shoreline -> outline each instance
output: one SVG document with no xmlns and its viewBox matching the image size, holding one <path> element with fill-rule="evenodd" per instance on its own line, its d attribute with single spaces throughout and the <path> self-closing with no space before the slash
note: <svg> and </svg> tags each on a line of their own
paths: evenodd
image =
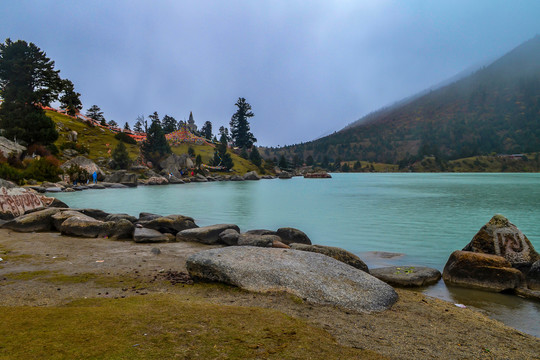
<svg viewBox="0 0 540 360">
<path fill-rule="evenodd" d="M 131 297 L 158 294 L 168 294 L 172 296 L 193 296 L 194 291 L 207 302 L 220 306 L 234 306 L 272 309 L 307 322 L 313 326 L 323 329 L 336 338 L 340 346 L 367 349 L 391 358 L 427 358 L 444 356 L 450 358 L 476 358 L 484 356 L 499 358 L 534 358 L 540 345 L 540 339 L 518 331 L 471 309 L 460 309 L 450 303 L 412 291 L 397 289 L 400 299 L 391 309 L 381 313 L 367 314 L 355 314 L 332 307 L 315 305 L 297 301 L 282 293 L 262 294 L 246 292 L 232 287 L 201 284 L 190 285 L 184 284 L 171 285 L 169 280 L 160 276 L 168 271 L 185 272 L 185 258 L 190 254 L 216 246 L 187 243 L 136 244 L 131 242 L 61 236 L 57 233 L 18 233 L 0 228 L 0 247 L 6 254 L 0 265 L 0 292 L 1 306 L 24 306 L 39 307 L 62 306 L 80 298 L 125 300 Z M 123 285 L 115 284 L 114 279 L 128 283 L 132 279 L 143 285 L 133 290 L 123 291 Z M 110 277 L 109 282 L 97 283 L 89 274 L 98 277 Z M 151 252 L 153 248 L 159 248 L 161 252 L 157 256 Z M 89 281 L 79 280 L 83 273 Z M 70 277 L 78 280 L 69 282 Z M 13 274 L 27 274 L 18 277 Z"/>
</svg>

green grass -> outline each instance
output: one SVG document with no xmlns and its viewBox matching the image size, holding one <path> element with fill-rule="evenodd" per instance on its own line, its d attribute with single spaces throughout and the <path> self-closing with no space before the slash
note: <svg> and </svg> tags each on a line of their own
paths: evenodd
<svg viewBox="0 0 540 360">
<path fill-rule="evenodd" d="M 0 326 L 0 359 L 44 358 L 51 359 L 268 359 L 375 359 L 383 358 L 369 351 L 348 348 L 340 345 L 325 331 L 274 310 L 210 304 L 196 300 L 187 300 L 176 295 L 161 295 L 135 296 L 123 299 L 100 299 L 78 300 L 66 306 L 50 307 L 36 307 L 20 306 L 0 308 L 0 322 L 9 326 Z"/>
</svg>

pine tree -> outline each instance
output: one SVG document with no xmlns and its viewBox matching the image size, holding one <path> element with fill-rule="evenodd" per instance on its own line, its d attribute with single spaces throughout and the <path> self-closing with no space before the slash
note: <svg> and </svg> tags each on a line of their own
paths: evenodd
<svg viewBox="0 0 540 360">
<path fill-rule="evenodd" d="M 143 132 L 144 117 L 143 115 L 139 115 L 136 120 L 136 122 L 134 126 L 134 131 L 137 132 Z"/>
<path fill-rule="evenodd" d="M 113 127 L 118 127 L 118 125 L 116 121 L 112 120 L 111 119 L 108 123 L 108 126 Z"/>
<path fill-rule="evenodd" d="M 115 169 L 127 169 L 129 166 L 131 162 L 127 149 L 123 141 L 119 141 L 118 145 L 115 148 L 112 153 L 112 157 L 113 161 L 112 167 Z"/>
<path fill-rule="evenodd" d="M 125 122 L 124 129 L 125 130 L 129 131 L 131 130 L 130 126 L 128 122 Z"/>
<path fill-rule="evenodd" d="M 208 140 L 211 140 L 212 138 L 212 124 L 210 121 L 206 121 L 201 129 L 201 132 L 204 137 Z"/>
<path fill-rule="evenodd" d="M 73 83 L 69 80 L 65 79 L 67 80 L 63 80 L 63 94 L 59 99 L 61 104 L 66 110 L 68 115 L 75 116 L 82 108 L 82 104 L 80 100 L 81 93 L 75 92 Z"/>
<path fill-rule="evenodd" d="M 231 169 L 234 165 L 234 163 L 230 155 L 227 151 L 227 139 L 223 133 L 220 139 L 220 143 L 216 147 L 213 158 L 210 165 L 217 166 L 221 166 L 227 169 L 227 170 Z"/>
<path fill-rule="evenodd" d="M 13 42 L 7 38 L 4 44 L 0 44 L 0 97 L 4 100 L 0 109 L 0 127 L 4 130 L 3 136 L 21 141 L 27 144 L 40 143 L 46 145 L 54 142 L 58 137 L 54 122 L 45 114 L 40 105 L 49 105 L 51 101 L 56 100 L 62 88 L 62 81 L 59 76 L 59 71 L 54 69 L 54 63 L 36 45 L 20 40 Z"/>
<path fill-rule="evenodd" d="M 253 146 L 250 154 L 249 158 L 252 163 L 258 167 L 260 167 L 262 162 L 262 159 L 258 150 L 256 146 Z"/>
<path fill-rule="evenodd" d="M 96 105 L 92 105 L 88 110 L 87 109 L 86 116 L 94 120 L 103 124 L 104 121 L 105 123 L 105 117 L 104 119 L 103 113 L 100 108 Z"/>
<path fill-rule="evenodd" d="M 249 149 L 257 140 L 254 136 L 249 130 L 250 130 L 248 119 L 254 116 L 254 114 L 251 110 L 251 105 L 246 102 L 245 98 L 239 98 L 235 105 L 239 108 L 232 117 L 230 122 L 231 134 L 232 139 L 235 145 L 240 148 L 245 148 Z"/>
<path fill-rule="evenodd" d="M 149 160 L 153 161 L 154 163 L 158 163 L 161 158 L 165 155 L 171 153 L 170 147 L 165 137 L 159 118 L 154 117 L 154 120 L 149 128 L 147 132 L 147 136 L 146 140 L 142 143 L 141 150 L 144 156 Z"/>
<path fill-rule="evenodd" d="M 282 154 L 279 160 L 278 167 L 282 170 L 288 169 L 288 163 L 284 155 Z"/>
<path fill-rule="evenodd" d="M 167 134 L 171 133 L 177 130 L 177 122 L 175 118 L 171 116 L 167 115 L 165 115 L 162 120 L 162 124 L 164 133 Z"/>
</svg>

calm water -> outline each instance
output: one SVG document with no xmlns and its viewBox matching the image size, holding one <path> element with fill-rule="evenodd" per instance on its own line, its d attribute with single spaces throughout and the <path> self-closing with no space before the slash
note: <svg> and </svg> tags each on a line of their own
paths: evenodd
<svg viewBox="0 0 540 360">
<path fill-rule="evenodd" d="M 242 231 L 259 228 L 274 229 L 287 226 L 299 228 L 308 234 L 314 243 L 341 247 L 359 255 L 371 267 L 391 265 L 420 265 L 434 267 L 441 271 L 452 251 L 463 248 L 480 228 L 496 213 L 503 214 L 526 234 L 538 251 L 540 248 L 540 174 L 333 174 L 333 179 L 316 179 L 266 180 L 255 182 L 220 182 L 87 191 L 81 192 L 52 194 L 73 207 L 89 207 L 102 209 L 108 212 L 126 213 L 136 216 L 142 211 L 165 215 L 180 214 L 192 216 L 200 226 L 218 223 L 234 223 L 239 225 Z M 513 296 L 450 288 L 441 281 L 438 285 L 424 289 L 427 294 L 485 310 L 489 315 L 526 332 L 540 337 L 540 304 Z M 373 255 L 373 251 L 397 252 L 406 255 L 390 259 L 383 259 Z"/>
</svg>

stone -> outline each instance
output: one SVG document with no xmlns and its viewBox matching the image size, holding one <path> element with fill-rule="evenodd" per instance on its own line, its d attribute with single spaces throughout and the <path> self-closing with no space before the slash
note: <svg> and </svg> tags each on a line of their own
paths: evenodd
<svg viewBox="0 0 540 360">
<path fill-rule="evenodd" d="M 27 148 L 14 142 L 2 136 L 0 136 L 0 152 L 6 159 L 13 155 L 19 158 L 26 149 Z"/>
<path fill-rule="evenodd" d="M 256 229 L 252 230 L 246 231 L 246 234 L 263 235 L 277 235 L 276 231 L 269 230 L 265 229 Z"/>
<path fill-rule="evenodd" d="M 50 192 L 55 193 L 64 191 L 63 190 L 63 189 L 59 187 L 49 187 L 45 189 L 45 192 Z"/>
<path fill-rule="evenodd" d="M 124 184 L 118 183 L 114 183 L 110 185 L 109 184 L 108 188 L 115 189 L 122 189 L 130 187 L 133 187 L 137 185 L 137 183 L 134 183 L 134 186 L 128 186 Z"/>
<path fill-rule="evenodd" d="M 78 211 L 83 214 L 91 217 L 97 220 L 104 221 L 106 221 L 107 216 L 111 215 L 110 214 L 99 209 L 72 209 Z"/>
<path fill-rule="evenodd" d="M 233 229 L 238 232 L 240 232 L 239 226 L 232 224 L 217 224 L 214 225 L 184 230 L 181 231 L 176 234 L 176 240 L 178 241 L 197 242 L 210 245 L 220 243 L 219 234 L 228 229 Z"/>
<path fill-rule="evenodd" d="M 53 227 L 55 229 L 58 231 L 61 231 L 61 226 L 64 221 L 73 216 L 86 216 L 78 211 L 72 210 L 64 210 L 66 211 L 62 211 L 55 213 L 57 214 L 52 215 Z"/>
<path fill-rule="evenodd" d="M 352 253 L 343 249 L 336 247 L 325 246 L 319 245 L 310 245 L 297 243 L 293 243 L 289 246 L 295 250 L 305 251 L 309 251 L 322 254 L 333 258 L 339 261 L 347 264 L 365 272 L 369 273 L 368 267 L 359 257 Z"/>
<path fill-rule="evenodd" d="M 64 235 L 86 237 L 90 238 L 105 237 L 112 233 L 115 223 L 113 222 L 104 222 L 85 215 L 75 215 L 77 216 L 72 216 L 64 220 L 60 227 L 60 232 Z"/>
<path fill-rule="evenodd" d="M 89 159 L 83 156 L 79 156 L 67 161 L 59 167 L 63 170 L 69 169 L 72 164 L 74 164 L 84 169 L 91 175 L 95 172 L 97 172 L 97 179 L 101 181 L 105 178 L 105 174 L 99 167 L 96 163 Z"/>
<path fill-rule="evenodd" d="M 44 201 L 46 199 L 50 199 L 37 194 L 37 193 L 30 189 L 11 186 L 9 182 L 3 180 L 3 184 L 8 186 L 0 186 L 0 219 L 9 220 L 32 211 L 42 209 L 50 205 Z"/>
<path fill-rule="evenodd" d="M 69 206 L 62 201 L 56 198 L 51 198 L 53 199 L 52 202 L 47 205 L 47 207 L 65 208 L 69 208 Z"/>
<path fill-rule="evenodd" d="M 165 235 L 156 230 L 144 228 L 139 228 L 137 226 L 134 230 L 133 238 L 134 242 L 139 243 L 150 243 L 165 242 L 169 241 L 169 237 Z"/>
<path fill-rule="evenodd" d="M 113 221 L 114 225 L 112 229 L 108 234 L 112 239 L 132 239 L 134 232 L 135 228 L 134 224 L 130 221 L 126 219 L 120 219 L 116 221 Z"/>
<path fill-rule="evenodd" d="M 112 183 L 116 183 L 121 184 L 128 187 L 136 187 L 138 183 L 138 178 L 137 174 L 131 173 L 129 173 L 125 170 L 119 170 L 114 172 L 107 175 L 104 179 L 104 181 Z"/>
<path fill-rule="evenodd" d="M 157 218 L 162 217 L 162 215 L 150 213 L 145 212 L 141 212 L 140 214 L 139 212 L 139 220 L 140 222 L 149 221 Z"/>
<path fill-rule="evenodd" d="M 79 153 L 78 151 L 74 149 L 68 149 L 70 148 L 62 150 L 62 155 L 65 157 L 69 158 L 77 156 Z"/>
<path fill-rule="evenodd" d="M 304 178 L 332 178 L 332 176 L 326 172 L 322 172 L 308 173 L 304 174 Z"/>
<path fill-rule="evenodd" d="M 128 214 L 121 213 L 119 214 L 110 214 L 105 217 L 105 221 L 112 221 L 116 222 L 122 219 L 130 221 L 132 223 L 138 222 L 137 221 L 138 219 L 134 216 L 132 216 Z"/>
<path fill-rule="evenodd" d="M 100 190 L 106 189 L 106 187 L 104 185 L 100 184 L 93 184 L 91 182 L 88 186 L 89 189 Z"/>
<path fill-rule="evenodd" d="M 232 181 L 244 181 L 244 178 L 241 176 L 237 175 L 233 175 L 227 180 Z"/>
<path fill-rule="evenodd" d="M 274 242 L 274 241 L 281 242 L 279 237 L 275 235 L 260 235 L 243 233 L 239 236 L 237 244 L 239 246 L 245 246 L 268 247 L 272 247 Z"/>
<path fill-rule="evenodd" d="M 538 260 L 532 265 L 527 274 L 526 279 L 528 288 L 532 290 L 540 290 L 540 260 Z"/>
<path fill-rule="evenodd" d="M 155 247 L 151 249 L 151 253 L 155 255 L 157 255 L 161 254 L 161 250 L 159 248 Z"/>
<path fill-rule="evenodd" d="M 181 179 L 175 176 L 170 176 L 168 179 L 170 184 L 184 184 L 185 182 Z"/>
<path fill-rule="evenodd" d="M 222 232 L 218 236 L 220 241 L 226 244 L 226 245 L 233 246 L 238 244 L 238 239 L 240 235 L 239 232 L 233 229 L 227 229 Z"/>
<path fill-rule="evenodd" d="M 1 228 L 9 229 L 20 232 L 42 232 L 49 231 L 53 230 L 53 223 L 52 216 L 62 210 L 58 208 L 49 208 L 40 210 L 19 216 L 5 223 Z"/>
<path fill-rule="evenodd" d="M 169 183 L 167 179 L 165 177 L 161 176 L 152 176 L 144 183 L 147 185 L 165 185 Z"/>
<path fill-rule="evenodd" d="M 145 222 L 138 221 L 146 228 L 153 229 L 158 231 L 162 233 L 170 233 L 176 235 L 180 231 L 188 229 L 196 228 L 198 227 L 195 223 L 193 218 L 181 215 L 169 215 L 162 217 L 158 217 Z"/>
<path fill-rule="evenodd" d="M 278 178 L 281 179 L 290 179 L 294 176 L 290 173 L 285 171 L 281 171 L 283 172 L 279 173 Z"/>
<path fill-rule="evenodd" d="M 290 246 L 285 244 L 278 240 L 274 240 L 272 244 L 272 247 L 277 248 L 282 248 L 289 249 L 290 247 Z"/>
<path fill-rule="evenodd" d="M 176 155 L 178 154 L 172 154 L 163 160 L 159 162 L 159 167 L 164 170 L 166 174 L 172 174 L 177 178 L 181 178 L 181 173 L 182 169 L 186 169 L 193 168 L 194 164 L 188 154 Z"/>
<path fill-rule="evenodd" d="M 401 287 L 419 287 L 432 285 L 438 282 L 441 277 L 441 273 L 436 269 L 427 267 L 415 266 L 393 266 L 389 267 L 371 269 L 370 274 L 390 285 Z"/>
<path fill-rule="evenodd" d="M 281 238 L 283 243 L 289 245 L 293 243 L 297 243 L 311 245 L 312 243 L 308 236 L 303 232 L 297 229 L 288 227 L 286 228 L 281 228 L 276 231 L 276 235 L 277 235 Z"/>
<path fill-rule="evenodd" d="M 12 182 L 4 179 L 0 179 L 0 188 L 2 188 L 2 187 L 7 189 L 16 188 L 17 186 Z"/>
<path fill-rule="evenodd" d="M 244 180 L 259 180 L 261 179 L 259 175 L 255 172 L 257 171 L 252 171 L 247 173 L 243 176 Z"/>
<path fill-rule="evenodd" d="M 519 270 L 512 268 L 510 262 L 501 256 L 457 250 L 451 254 L 443 270 L 443 278 L 446 284 L 498 292 L 515 289 L 520 286 L 523 280 L 523 275 Z"/>
<path fill-rule="evenodd" d="M 73 142 L 77 142 L 78 138 L 78 133 L 75 131 L 73 130 L 68 132 L 67 137 L 68 141 Z"/>
<path fill-rule="evenodd" d="M 368 312 L 383 311 L 390 308 L 397 300 L 398 296 L 392 287 L 364 272 L 322 254 L 284 249 L 237 246 L 202 251 L 192 255 L 186 260 L 187 270 L 192 278 L 221 282 L 256 292 L 283 291 L 294 295 L 311 303 L 338 306 L 346 310 L 358 312 Z"/>
<path fill-rule="evenodd" d="M 504 257 L 516 268 L 526 272 L 535 261 L 540 260 L 540 256 L 535 250 L 533 246 L 526 236 L 513 224 L 506 218 L 501 215 L 495 215 L 490 221 L 483 226 L 473 238 L 470 243 L 463 248 L 464 251 L 496 255 Z"/>
</svg>

